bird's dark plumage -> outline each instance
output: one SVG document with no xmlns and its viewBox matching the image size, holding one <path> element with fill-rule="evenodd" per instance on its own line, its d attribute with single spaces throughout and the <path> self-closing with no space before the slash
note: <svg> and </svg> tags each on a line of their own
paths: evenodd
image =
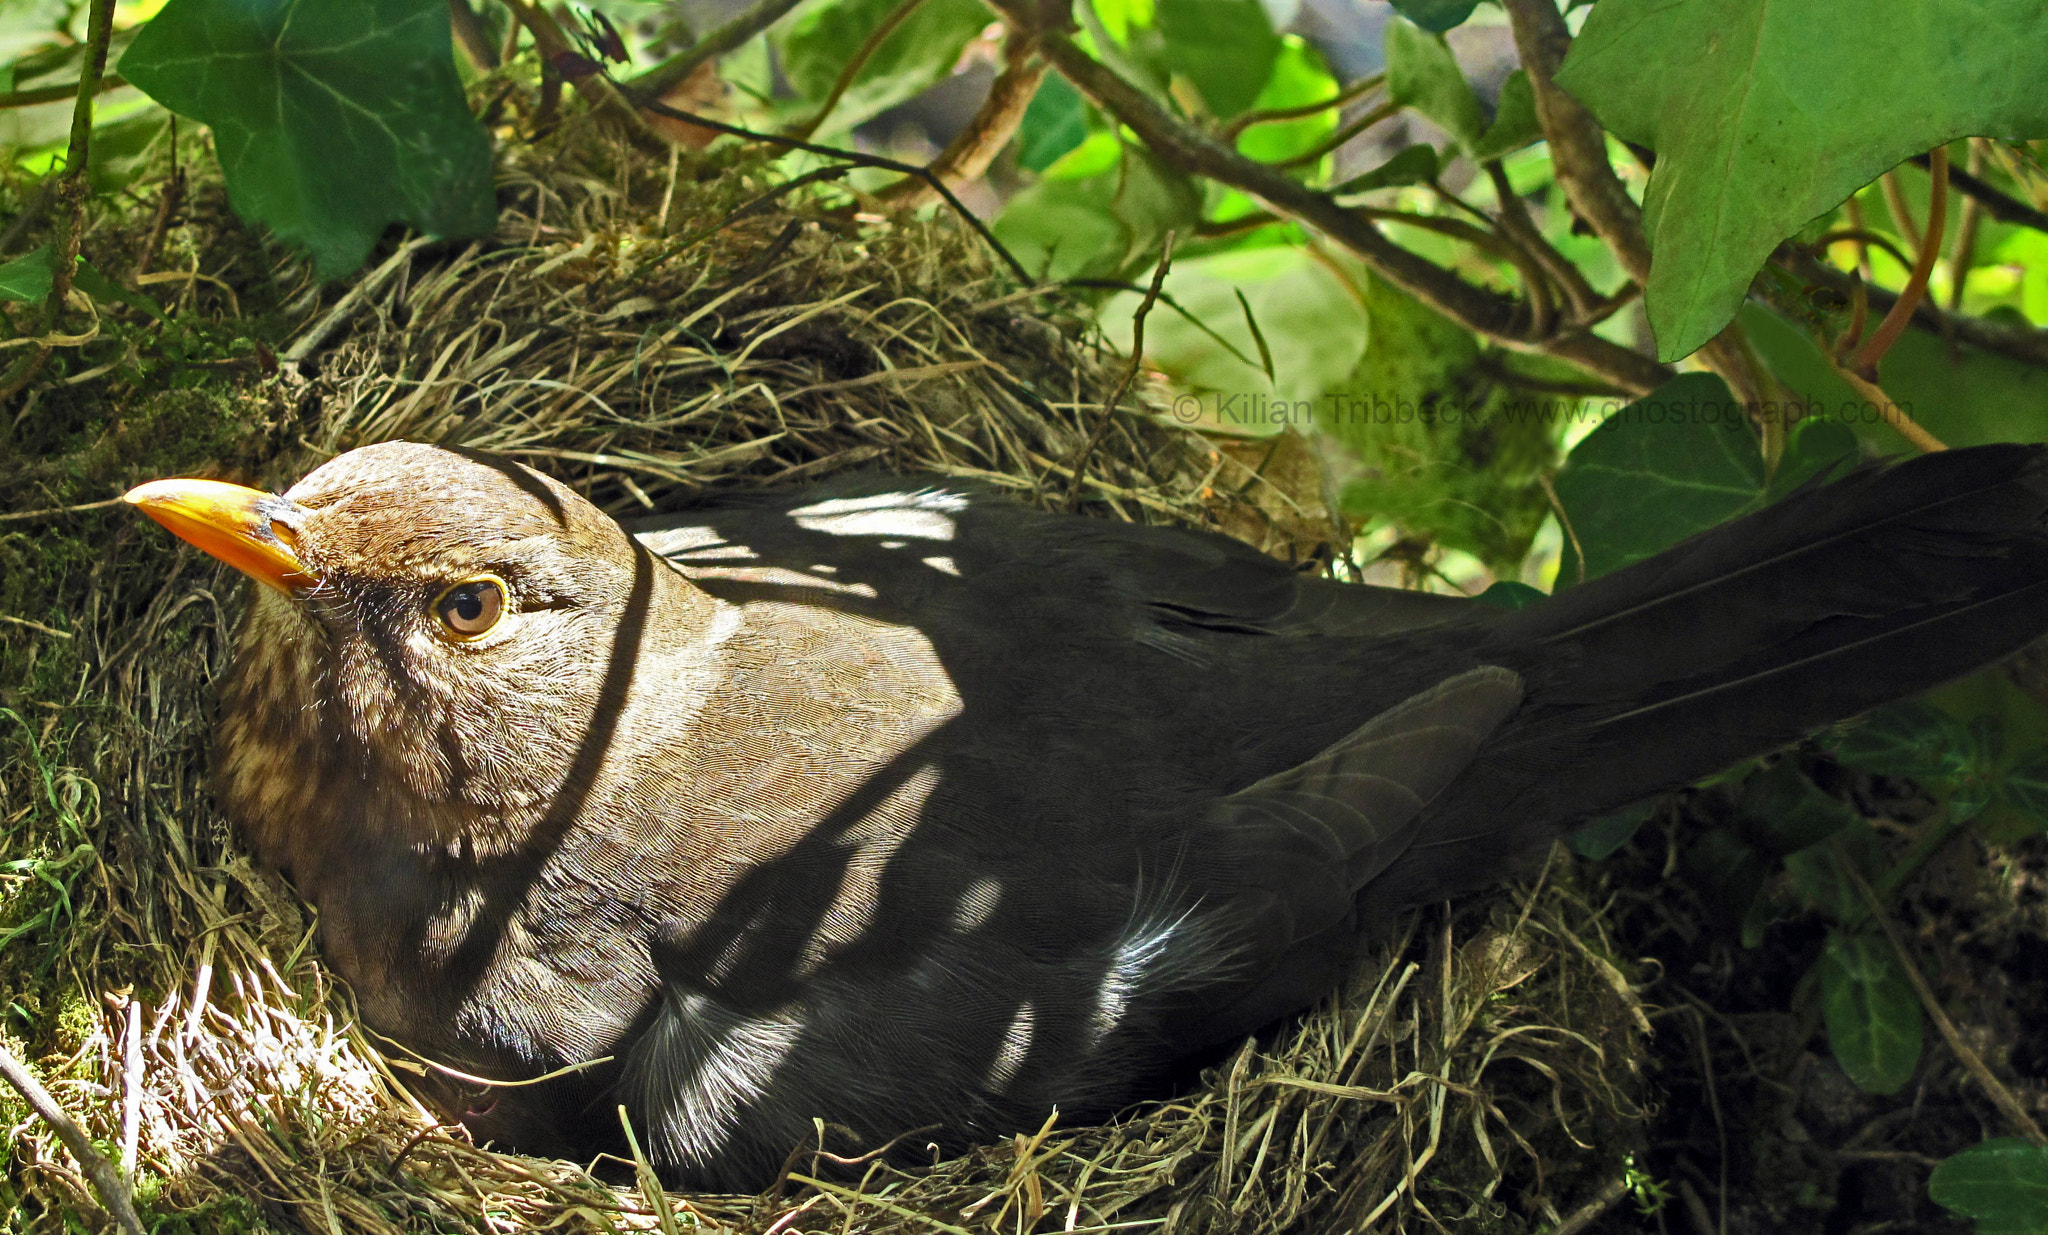
<svg viewBox="0 0 2048 1235">
<path fill-rule="evenodd" d="M 491 1096 L 476 1125 L 531 1148 L 586 1148 L 622 1101 L 665 1169 L 697 1185 L 758 1185 L 823 1118 L 875 1143 L 916 1128 L 953 1142 L 1111 1109 L 1162 1066 L 1305 1006 L 1333 983 L 1369 933 L 1404 908 L 1481 885 L 1578 822 L 1995 659 L 2048 629 L 2048 457 L 2037 447 L 1984 447 L 1866 468 L 1522 611 L 1307 578 L 1223 537 L 1044 514 L 936 481 L 871 480 L 621 526 L 560 485 L 492 456 L 395 442 L 352 452 L 233 515 L 262 579 L 223 702 L 219 789 L 250 841 L 320 908 L 325 954 L 354 985 L 369 1023 L 432 1057 L 509 1080 L 610 1055 L 611 1064 Z"/>
</svg>

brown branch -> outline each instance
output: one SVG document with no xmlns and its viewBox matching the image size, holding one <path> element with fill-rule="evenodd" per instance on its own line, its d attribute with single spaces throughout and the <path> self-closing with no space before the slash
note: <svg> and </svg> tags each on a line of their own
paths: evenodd
<svg viewBox="0 0 2048 1235">
<path fill-rule="evenodd" d="M 1029 37 L 1012 29 L 1004 43 L 1005 66 L 972 121 L 953 138 L 927 169 L 931 176 L 955 188 L 979 178 L 1015 134 L 1049 66 L 1037 55 Z M 883 190 L 878 196 L 896 209 L 916 209 L 937 199 L 926 179 L 908 178 Z"/>
<path fill-rule="evenodd" d="M 1554 0 L 1502 0 L 1510 15 L 1515 45 L 1533 91 L 1539 123 L 1550 149 L 1554 173 L 1578 214 L 1613 251 L 1625 272 L 1639 284 L 1648 285 L 1651 257 L 1639 208 L 1613 169 L 1608 157 L 1604 131 L 1589 110 L 1555 84 L 1555 77 L 1572 39 Z"/>
<path fill-rule="evenodd" d="M 1614 253 L 1625 271 L 1639 286 L 1649 286 L 1651 255 L 1639 205 L 1631 198 L 1608 158 L 1604 131 L 1590 111 L 1555 84 L 1555 77 L 1572 39 L 1554 0 L 1501 0 L 1508 11 L 1520 60 L 1532 87 L 1539 123 L 1551 152 L 1555 178 L 1578 213 Z M 1772 384 L 1733 322 L 1701 349 L 1703 361 L 1726 381 L 1735 397 L 1759 417 L 1777 401 L 1765 398 Z M 1783 450 L 1785 427 L 1778 422 L 1760 419 L 1765 459 L 1773 465 Z"/>
<path fill-rule="evenodd" d="M 1924 297 L 1934 264 L 1939 255 L 1946 222 L 1947 204 L 1948 157 L 1945 147 L 1938 147 L 1930 153 L 1932 185 L 1927 230 L 1918 243 L 1918 253 L 1909 278 L 1891 309 L 1849 362 L 1847 366 L 1872 380 L 1876 379 L 1878 362 L 1907 327 L 1917 306 Z"/>
<path fill-rule="evenodd" d="M 1365 218 L 1387 222 L 1396 222 L 1459 240 L 1500 257 L 1516 267 L 1526 289 L 1531 318 L 1530 335 L 1541 338 L 1550 334 L 1553 317 L 1553 304 L 1548 276 L 1536 258 L 1508 237 L 1453 218 L 1417 214 L 1390 209 L 1359 206 L 1351 208 Z"/>
<path fill-rule="evenodd" d="M 113 1163 L 95 1148 L 87 1135 L 31 1072 L 4 1047 L 0 1045 L 0 1075 L 20 1094 L 37 1116 L 49 1124 L 83 1169 L 125 1235 L 143 1235 L 144 1231 L 127 1185 Z"/>
<path fill-rule="evenodd" d="M 1979 177 L 1984 138 L 1972 139 L 1972 157 L 1969 171 L 1951 168 L 1950 179 L 1954 188 L 1982 206 L 1997 221 L 2021 225 L 2037 231 L 2048 232 L 2048 214 L 2007 194 Z M 1911 161 L 1925 170 L 1930 164 L 1929 156 L 1915 155 Z"/>
<path fill-rule="evenodd" d="M 78 92 L 78 83 L 70 83 L 61 85 L 14 92 L 0 92 L 0 109 L 7 109 L 34 106 L 75 98 Z M 100 78 L 95 93 L 105 93 L 126 85 L 125 79 L 113 74 L 106 74 Z"/>
<path fill-rule="evenodd" d="M 1513 298 L 1470 283 L 1393 242 L 1370 221 L 1322 193 L 1309 188 L 1180 123 L 1153 100 L 1059 32 L 1041 29 L 1037 35 L 1042 54 L 1086 96 L 1137 134 L 1155 155 L 1176 168 L 1240 189 L 1264 201 L 1277 212 L 1322 232 L 1357 256 L 1378 275 L 1479 335 L 1525 350 L 1543 350 L 1639 394 L 1670 380 L 1673 371 L 1652 359 L 1580 329 L 1536 340 L 1517 328 L 1524 308 Z M 1037 16 L 1027 0 L 991 0 L 1013 23 L 1028 29 Z"/>
<path fill-rule="evenodd" d="M 1575 320 L 1582 324 L 1602 304 L 1602 298 L 1593 290 L 1577 267 L 1542 236 L 1521 199 L 1514 191 L 1500 160 L 1491 160 L 1484 167 L 1495 188 L 1499 207 L 1498 228 L 1516 245 L 1530 254 L 1557 283 L 1571 304 Z"/>
<path fill-rule="evenodd" d="M 702 64 L 736 50 L 790 12 L 801 0 L 760 0 L 712 31 L 690 48 L 642 73 L 619 84 L 618 89 L 625 98 L 636 105 L 659 99 L 691 77 Z"/>
<path fill-rule="evenodd" d="M 1090 434 L 1072 466 L 1070 488 L 1066 499 L 1071 506 L 1078 502 L 1087 468 L 1114 416 L 1116 408 L 1132 386 L 1142 365 L 1145 321 L 1162 294 L 1164 280 L 1171 266 L 1175 237 L 1173 231 L 1167 231 L 1163 239 L 1161 255 L 1148 288 L 1134 313 L 1132 340 L 1128 363 L 1117 384 L 1106 398 Z"/>
<path fill-rule="evenodd" d="M 2048 331 L 2004 326 L 1969 315 L 1946 316 L 1924 299 L 1914 312 L 1912 323 L 1923 330 L 2036 366 L 2048 368 Z M 1852 296 L 1858 279 L 1803 254 L 1781 249 L 1777 261 L 1799 279 Z M 1867 290 L 1872 308 L 1887 312 L 1898 298 L 1883 288 L 1872 287 Z"/>
</svg>

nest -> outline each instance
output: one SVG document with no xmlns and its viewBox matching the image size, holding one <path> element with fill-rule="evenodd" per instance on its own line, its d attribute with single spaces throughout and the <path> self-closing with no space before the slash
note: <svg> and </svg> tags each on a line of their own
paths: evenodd
<svg viewBox="0 0 2048 1235">
<path fill-rule="evenodd" d="M 1 465 L 15 512 L 0 541 L 0 1035 L 109 1152 L 132 1163 L 139 1202 L 174 1231 L 280 1226 L 322 1232 L 445 1230 L 1029 1231 L 1533 1230 L 1614 1198 L 1645 1094 L 1636 1063 L 1648 1023 L 1565 862 L 1531 883 L 1414 919 L 1317 1008 L 1244 1044 L 1172 1093 L 1097 1127 L 1046 1126 L 919 1168 L 798 1151 L 778 1187 L 753 1197 L 663 1194 L 642 1162 L 547 1162 L 480 1147 L 415 1101 L 406 1083 L 430 1065 L 373 1036 L 320 962 L 313 918 L 285 885 L 246 859 L 204 788 L 212 684 L 226 667 L 242 594 L 231 576 L 119 509 L 22 513 L 95 501 L 152 475 L 207 471 L 276 486 L 343 449 L 395 437 L 483 446 L 552 472 L 616 513 L 681 506 L 718 490 L 809 480 L 857 466 L 970 477 L 1046 507 L 1223 529 L 1312 568 L 1330 524 L 1283 448 L 1216 444 L 1103 400 L 1127 375 L 1058 293 L 1015 286 L 974 235 L 949 219 L 876 218 L 780 190 L 769 167 L 745 153 L 716 152 L 662 165 L 573 129 L 501 168 L 501 231 L 491 243 L 393 245 L 347 288 L 315 287 L 298 259 L 235 224 L 216 186 L 195 185 L 150 287 L 170 308 L 163 325 L 109 317 L 104 338 L 46 374 Z M 10 1150 L 0 1201 L 29 1230 L 104 1220 L 81 1171 L 46 1127 L 0 1090 Z M 149 225 L 112 209 L 94 221 L 85 250 L 102 269 L 125 270 Z"/>
</svg>

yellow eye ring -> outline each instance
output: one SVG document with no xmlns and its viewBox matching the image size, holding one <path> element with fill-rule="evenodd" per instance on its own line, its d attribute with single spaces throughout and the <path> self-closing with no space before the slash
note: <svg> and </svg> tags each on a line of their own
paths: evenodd
<svg viewBox="0 0 2048 1235">
<path fill-rule="evenodd" d="M 441 592 L 430 606 L 444 635 L 456 641 L 467 642 L 479 639 L 491 632 L 500 622 L 506 609 L 507 587 L 497 575 L 484 574 L 456 583 Z"/>
</svg>

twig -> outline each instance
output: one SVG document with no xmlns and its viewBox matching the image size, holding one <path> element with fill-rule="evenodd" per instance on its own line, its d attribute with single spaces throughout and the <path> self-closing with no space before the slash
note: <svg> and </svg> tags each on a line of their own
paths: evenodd
<svg viewBox="0 0 2048 1235">
<path fill-rule="evenodd" d="M 135 1174 L 138 1150 L 143 1072 L 141 1018 L 142 1001 L 132 996 L 127 1001 L 123 1047 L 122 1087 L 123 1093 L 119 1166 L 125 1178 L 132 1183 Z"/>
<path fill-rule="evenodd" d="M 1582 324 L 1602 305 L 1602 299 L 1590 286 L 1576 265 L 1556 250 L 1536 227 L 1520 197 L 1516 194 L 1500 160 L 1491 160 L 1484 167 L 1495 188 L 1499 214 L 1498 225 L 1502 233 L 1534 258 L 1558 285 L 1571 303 L 1574 319 Z"/>
<path fill-rule="evenodd" d="M 498 67 L 500 62 L 497 49 L 493 44 L 488 31 L 467 0 L 446 0 L 451 19 L 451 29 L 456 42 L 479 72 L 487 72 Z"/>
<path fill-rule="evenodd" d="M 1917 249 L 1921 246 L 1921 231 L 1906 201 L 1896 171 L 1891 171 L 1880 177 L 1881 194 L 1896 227 L 1902 237 Z"/>
<path fill-rule="evenodd" d="M 873 167 L 923 179 L 1005 264 L 1019 282 L 1028 286 L 1036 282 L 1015 257 L 964 204 L 956 194 L 926 168 L 893 159 L 816 143 L 785 135 L 761 132 L 715 120 L 655 101 L 641 104 L 646 111 L 725 134 L 773 144 L 844 160 L 851 165 Z"/>
<path fill-rule="evenodd" d="M 182 200 L 185 186 L 184 170 L 177 164 L 177 118 L 174 113 L 169 119 L 168 138 L 172 163 L 169 179 L 160 194 L 158 206 L 151 228 L 136 262 L 132 277 L 138 279 L 147 274 L 169 226 L 170 221 Z"/>
<path fill-rule="evenodd" d="M 1866 224 L 1861 205 L 1856 195 L 1852 194 L 1843 204 L 1843 211 L 1851 226 L 1849 230 L 1860 235 L 1874 235 Z M 1857 270 L 1864 282 L 1868 283 L 1874 279 L 1869 252 L 1870 244 L 1866 241 L 1858 244 Z M 1901 267 L 1910 267 L 1910 262 L 1901 257 L 1900 261 Z"/>
<path fill-rule="evenodd" d="M 898 4 L 869 32 L 843 67 L 818 109 L 809 119 L 792 126 L 788 131 L 794 137 L 809 138 L 827 118 L 884 41 L 923 4 L 926 0 L 899 0 Z"/>
<path fill-rule="evenodd" d="M 634 1131 L 626 1106 L 621 1104 L 616 1107 L 619 1120 L 624 1131 L 642 1194 L 654 1216 L 663 1235 L 679 1235 L 674 1213 L 662 1183 L 644 1152 Z"/>
<path fill-rule="evenodd" d="M 74 635 L 70 632 L 55 628 L 34 620 L 0 613 L 0 622 L 5 622 L 36 630 L 49 635 L 66 640 L 74 639 Z"/>
<path fill-rule="evenodd" d="M 1974 195 L 1967 195 L 1950 257 L 1951 283 L 1947 306 L 1951 314 L 1960 310 L 1968 275 L 1973 265 L 1978 236 L 1985 210 L 1983 201 Z M 1950 168 L 1949 176 L 1952 183 L 1982 169 L 1984 158 L 1982 139 L 1969 139 L 1969 171 Z"/>
<path fill-rule="evenodd" d="M 1914 311 L 1914 324 L 1926 331 L 2039 367 L 2048 367 L 2048 332 L 2027 327 L 2009 327 L 1971 315 L 1948 316 L 1924 299 Z M 1847 295 L 1853 294 L 1856 277 L 1788 249 L 1781 249 L 1777 259 L 1782 266 L 1805 283 L 1827 287 Z M 1898 298 L 1886 289 L 1872 286 L 1868 292 L 1871 307 L 1887 311 Z M 1770 280 L 1762 280 L 1759 285 L 1769 291 Z"/>
<path fill-rule="evenodd" d="M 1948 157 L 1945 147 L 1938 147 L 1930 153 L 1932 185 L 1928 223 L 1924 237 L 1918 241 L 1918 253 L 1909 278 L 1891 309 L 1848 363 L 1848 367 L 1872 380 L 1876 379 L 1878 362 L 1908 326 L 1915 308 L 1924 296 L 1934 264 L 1939 256 L 1947 212 Z"/>
<path fill-rule="evenodd" d="M 1511 18 L 1514 41 L 1522 64 L 1529 77 L 1541 129 L 1550 148 L 1555 175 L 1579 215 L 1612 250 L 1626 273 L 1639 284 L 1648 285 L 1650 250 L 1642 225 L 1641 211 L 1615 173 L 1607 155 L 1604 132 L 1587 108 L 1555 85 L 1554 79 L 1571 39 L 1554 0 L 1502 0 Z"/>
<path fill-rule="evenodd" d="M 2016 1131 L 2036 1146 L 2048 1145 L 2048 1137 L 2006 1086 L 1989 1069 L 1980 1056 L 1963 1039 L 1912 958 L 1878 895 L 1843 850 L 1839 840 L 1830 840 L 1839 868 L 1849 877 L 1898 958 L 1923 1007 L 1952 1052 Z"/>
<path fill-rule="evenodd" d="M 1087 468 L 1121 401 L 1135 381 L 1142 363 L 1145 320 L 1161 295 L 1165 277 L 1171 266 L 1175 235 L 1170 229 L 1164 236 L 1161 255 L 1150 284 L 1133 315 L 1133 334 L 1128 363 L 1118 382 L 1104 402 L 1089 437 L 1072 466 L 1071 479 L 1067 500 L 1070 506 L 1077 502 Z"/>
<path fill-rule="evenodd" d="M 635 107 L 602 71 L 567 71 L 565 65 L 582 61 L 557 23 L 541 6 L 526 0 L 502 0 L 519 25 L 528 31 L 545 64 L 570 84 L 593 112 L 611 117 L 623 125 L 629 136 L 652 148 L 665 148 L 666 140 L 651 128 Z"/>
<path fill-rule="evenodd" d="M 1586 578 L 1585 554 L 1580 540 L 1550 476 L 1546 473 L 1538 473 L 1537 480 L 1576 556 L 1576 583 L 1584 583 Z"/>
<path fill-rule="evenodd" d="M 1386 76 L 1383 72 L 1362 78 L 1345 86 L 1328 100 L 1291 107 L 1248 112 L 1224 125 L 1220 132 L 1225 138 L 1233 140 L 1248 128 L 1258 125 L 1304 118 L 1332 108 L 1340 108 L 1383 84 Z"/>
<path fill-rule="evenodd" d="M 618 83 L 619 92 L 637 107 L 659 99 L 687 79 L 705 62 L 737 50 L 755 35 L 765 30 L 796 7 L 800 0 L 759 0 L 754 4 L 708 34 L 692 47 L 634 77 Z"/>
<path fill-rule="evenodd" d="M 87 177 L 89 146 L 95 97 L 100 92 L 112 30 L 114 0 L 92 0 L 88 21 L 87 47 L 77 88 L 64 172 L 56 190 L 56 200 L 68 208 L 59 220 L 50 293 L 44 307 L 44 341 L 23 355 L 0 382 L 0 405 L 4 403 L 31 381 L 51 353 L 58 324 L 70 292 L 84 229 L 84 211 L 91 192 Z"/>
<path fill-rule="evenodd" d="M 1627 1194 L 1628 1186 L 1626 1177 L 1617 1177 L 1609 1182 L 1591 1199 L 1567 1216 L 1551 1231 L 1550 1235 L 1578 1235 L 1588 1229 L 1602 1216 Z"/>
<path fill-rule="evenodd" d="M 294 370 L 309 357 L 404 265 L 409 262 L 415 252 L 434 241 L 432 237 L 416 237 L 404 244 L 373 272 L 356 283 L 315 325 L 304 332 L 280 358 L 280 364 Z"/>
<path fill-rule="evenodd" d="M 124 502 L 123 498 L 118 497 L 100 501 L 76 505 L 41 509 L 20 512 L 0 513 L 0 522 L 30 521 L 48 517 L 94 510 L 120 505 Z"/>
<path fill-rule="evenodd" d="M 1945 444 L 1921 426 L 1879 386 L 1836 359 L 1831 353 L 1823 349 L 1833 370 L 1862 398 L 1873 406 L 1890 426 L 1924 453 L 1948 449 Z"/>
<path fill-rule="evenodd" d="M 1845 356 L 1860 343 L 1868 324 L 1869 310 L 1868 284 L 1859 279 L 1854 287 L 1851 298 L 1852 314 L 1850 323 L 1840 340 L 1835 344 L 1834 353 L 1837 359 Z"/>
<path fill-rule="evenodd" d="M 1606 135 L 1590 111 L 1555 84 L 1554 78 L 1572 39 L 1554 0 L 1502 0 L 1510 16 L 1516 48 L 1532 87 L 1539 123 L 1551 152 L 1555 177 L 1575 209 L 1614 253 L 1626 273 L 1640 286 L 1649 286 L 1651 256 L 1640 209 L 1614 171 L 1607 155 Z M 1775 401 L 1766 399 L 1768 380 L 1742 339 L 1739 328 L 1732 323 L 1702 349 L 1702 360 L 1727 382 L 1736 398 L 1755 414 Z M 1782 448 L 1783 425 L 1763 423 L 1765 457 L 1773 461 Z"/>
<path fill-rule="evenodd" d="M 1130 129 L 1165 163 L 1259 197 L 1276 211 L 1324 233 L 1359 257 L 1373 272 L 1476 334 L 1527 350 L 1542 350 L 1637 393 L 1652 390 L 1673 376 L 1669 367 L 1581 329 L 1530 340 L 1518 328 L 1522 306 L 1512 297 L 1478 286 L 1393 242 L 1369 221 L 1334 200 L 1184 125 L 1143 92 L 1057 30 L 1036 29 L 1041 53 L 1087 97 Z M 990 0 L 1014 22 L 1028 29 L 1035 28 L 1038 9 L 1026 0 Z"/>
<path fill-rule="evenodd" d="M 1007 36 L 1003 49 L 1005 65 L 973 119 L 927 167 L 933 177 L 952 186 L 970 182 L 982 176 L 1020 126 L 1024 115 L 1048 69 L 1027 35 L 1013 30 Z M 907 178 L 883 190 L 878 196 L 899 209 L 916 209 L 936 198 L 923 178 Z"/>
<path fill-rule="evenodd" d="M 1716 1127 L 1719 1146 L 1719 1176 L 1717 1194 L 1719 1220 L 1716 1227 L 1717 1235 L 1726 1235 L 1728 1227 L 1727 1214 L 1728 1143 L 1726 1127 L 1718 1097 L 1718 1091 L 1704 1017 L 1694 1008 L 1694 1020 L 1697 1031 L 1704 1079 L 1711 1112 Z"/>
<path fill-rule="evenodd" d="M 1859 247 L 1859 252 L 1875 247 L 1882 249 L 1895 259 L 1902 268 L 1911 268 L 1913 261 L 1884 234 L 1865 228 L 1853 227 L 1829 231 L 1808 247 L 1817 257 L 1837 243 L 1856 243 Z M 1867 264 L 1867 256 L 1859 260 Z"/>
<path fill-rule="evenodd" d="M 1981 160 L 1986 139 L 1972 139 L 1972 155 L 1969 170 L 1951 169 L 1949 176 L 1954 188 L 1982 206 L 1985 212 L 1998 221 L 2020 225 L 2037 231 L 2048 232 L 2048 214 L 2011 196 L 1980 178 Z M 1929 155 L 1915 155 L 1911 161 L 1925 170 L 1931 165 Z"/>
<path fill-rule="evenodd" d="M 0 110 L 40 105 L 75 98 L 79 90 L 78 82 L 23 91 L 0 92 Z M 95 93 L 105 93 L 126 85 L 125 79 L 113 74 L 105 74 L 99 78 Z"/>
<path fill-rule="evenodd" d="M 23 1098 L 34 1112 L 55 1130 L 59 1138 L 85 1171 L 102 1200 L 126 1235 L 143 1235 L 144 1231 L 127 1185 L 113 1164 L 95 1148 L 84 1131 L 4 1045 L 0 1045 L 0 1074 Z"/>
<path fill-rule="evenodd" d="M 1287 169 L 1313 164 L 1355 138 L 1368 129 L 1398 113 L 1405 105 L 1390 100 L 1368 110 L 1352 120 L 1306 151 L 1272 164 L 1274 168 Z"/>
<path fill-rule="evenodd" d="M 1351 208 L 1362 217 L 1381 221 L 1396 222 L 1460 240 L 1505 259 L 1515 266 L 1527 291 L 1527 303 L 1530 310 L 1529 337 L 1542 338 L 1550 334 L 1553 316 L 1548 276 L 1536 257 L 1505 235 L 1482 229 L 1457 219 L 1375 207 L 1357 206 Z"/>
</svg>

